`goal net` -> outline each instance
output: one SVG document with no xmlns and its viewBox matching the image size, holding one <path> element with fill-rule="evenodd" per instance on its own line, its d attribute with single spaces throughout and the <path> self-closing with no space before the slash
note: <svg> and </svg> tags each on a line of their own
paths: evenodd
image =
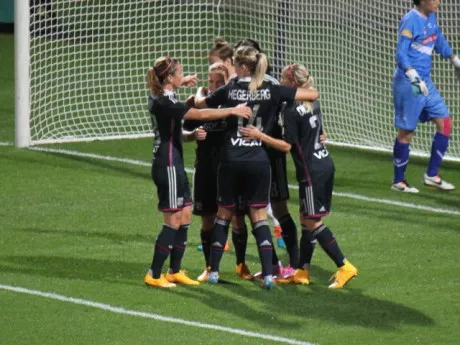
<svg viewBox="0 0 460 345">
<path fill-rule="evenodd" d="M 252 38 L 259 41 L 268 56 L 275 75 L 288 63 L 304 63 L 309 69 L 320 92 L 326 128 L 333 143 L 391 151 L 396 131 L 393 126 L 393 112 L 391 82 L 395 66 L 395 52 L 398 24 L 401 17 L 412 5 L 412 0 L 369 1 L 365 0 L 184 0 L 169 1 L 135 0 L 30 0 L 30 143 L 35 144 L 70 141 L 150 136 L 152 132 L 147 106 L 147 90 L 145 84 L 145 72 L 157 57 L 167 55 L 179 58 L 184 66 L 185 73 L 198 73 L 202 86 L 207 82 L 207 53 L 215 36 L 221 36 L 231 43 L 243 38 Z M 433 78 L 454 117 L 460 112 L 459 87 L 451 64 L 434 55 Z M 439 20 L 445 34 L 453 47 L 460 47 L 460 39 L 456 33 L 460 25 L 460 9 L 454 0 L 444 0 L 441 5 Z M 411 150 L 423 156 L 429 153 L 434 128 L 431 123 L 419 126 Z M 460 159 L 459 126 L 455 126 L 449 151 L 449 159 Z M 182 89 L 180 93 L 182 100 L 194 90 Z"/>
</svg>

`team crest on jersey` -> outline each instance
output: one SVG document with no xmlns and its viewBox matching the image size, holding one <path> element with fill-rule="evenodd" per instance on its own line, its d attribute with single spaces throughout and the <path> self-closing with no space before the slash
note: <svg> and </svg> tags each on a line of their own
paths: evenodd
<svg viewBox="0 0 460 345">
<path fill-rule="evenodd" d="M 177 205 L 178 207 L 182 207 L 184 203 L 184 199 L 183 197 L 179 197 L 178 199 L 177 197 Z"/>
<path fill-rule="evenodd" d="M 410 30 L 408 29 L 404 29 L 401 33 L 401 35 L 411 39 L 413 36 Z"/>
</svg>

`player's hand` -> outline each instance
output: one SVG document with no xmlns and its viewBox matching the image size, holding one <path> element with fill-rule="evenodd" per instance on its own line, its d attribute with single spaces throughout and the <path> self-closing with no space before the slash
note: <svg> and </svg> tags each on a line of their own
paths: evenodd
<svg viewBox="0 0 460 345">
<path fill-rule="evenodd" d="M 195 97 L 196 96 L 192 95 L 188 97 L 185 103 L 186 105 L 190 107 L 194 107 L 195 105 Z"/>
<path fill-rule="evenodd" d="M 182 82 L 182 86 L 192 87 L 197 85 L 197 84 L 199 80 L 196 74 L 194 75 L 192 75 L 184 77 Z"/>
<path fill-rule="evenodd" d="M 323 146 L 326 142 L 328 137 L 328 133 L 327 132 L 323 130 L 323 132 L 320 136 L 320 142 Z"/>
<path fill-rule="evenodd" d="M 423 94 L 424 96 L 428 96 L 429 92 L 426 84 L 420 77 L 415 69 L 409 69 L 405 74 L 409 79 L 411 83 L 412 87 L 412 90 L 415 96 L 416 95 Z"/>
<path fill-rule="evenodd" d="M 261 131 L 256 127 L 251 125 L 252 126 L 242 127 L 239 130 L 239 131 L 241 135 L 247 139 L 255 140 L 259 140 L 261 135 Z"/>
<path fill-rule="evenodd" d="M 195 140 L 200 141 L 205 140 L 207 135 L 207 133 L 202 127 L 198 127 L 194 132 Z"/>
<path fill-rule="evenodd" d="M 451 59 L 451 61 L 455 68 L 455 73 L 458 80 L 460 80 L 460 58 L 458 56 L 454 55 Z"/>
<path fill-rule="evenodd" d="M 252 115 L 252 109 L 249 107 L 248 107 L 246 103 L 242 103 L 244 104 L 240 104 L 233 108 L 232 114 L 233 114 L 239 117 L 248 118 Z"/>
</svg>

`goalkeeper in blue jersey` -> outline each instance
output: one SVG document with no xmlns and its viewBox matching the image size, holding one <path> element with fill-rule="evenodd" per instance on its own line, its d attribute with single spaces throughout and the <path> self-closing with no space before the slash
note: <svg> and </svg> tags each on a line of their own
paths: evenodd
<svg viewBox="0 0 460 345">
<path fill-rule="evenodd" d="M 418 122 L 426 122 L 430 120 L 436 124 L 436 132 L 433 139 L 431 154 L 427 170 L 424 176 L 424 184 L 443 190 L 453 190 L 455 186 L 441 179 L 438 173 L 444 155 L 447 149 L 452 125 L 447 106 L 430 78 L 431 64 L 433 50 L 446 59 L 449 58 L 455 67 L 456 71 L 460 71 L 460 61 L 443 35 L 437 21 L 437 12 L 440 0 L 414 0 L 415 8 L 409 11 L 402 19 L 399 26 L 397 50 L 396 54 L 397 66 L 393 81 L 393 93 L 395 112 L 395 127 L 399 129 L 394 146 L 394 179 L 391 189 L 399 191 L 413 193 L 418 193 L 418 189 L 408 184 L 405 179 L 405 173 L 409 158 L 409 146 Z"/>
</svg>

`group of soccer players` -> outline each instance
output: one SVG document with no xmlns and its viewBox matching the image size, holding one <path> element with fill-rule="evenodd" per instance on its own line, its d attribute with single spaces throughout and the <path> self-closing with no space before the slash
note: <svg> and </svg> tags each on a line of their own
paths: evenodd
<svg viewBox="0 0 460 345">
<path fill-rule="evenodd" d="M 309 285 L 309 269 L 315 243 L 319 243 L 338 268 L 330 288 L 341 288 L 359 272 L 344 256 L 332 232 L 321 220 L 330 213 L 335 166 L 323 142 L 323 121 L 317 92 L 308 71 L 303 65 L 295 63 L 284 67 L 279 82 L 271 76 L 268 60 L 256 40 L 245 39 L 232 46 L 223 40 L 216 40 L 209 54 L 210 65 L 207 88 L 201 88 L 183 104 L 176 99 L 175 90 L 182 86 L 196 86 L 197 76 L 184 77 L 180 61 L 170 57 L 160 57 L 148 71 L 148 85 L 151 92 L 148 104 L 152 117 L 156 140 L 151 174 L 157 187 L 160 211 L 164 213 L 164 224 L 156 240 L 151 267 L 143 280 L 147 285 L 164 288 L 173 287 L 177 284 L 196 285 L 203 281 L 216 285 L 220 279 L 219 270 L 231 223 L 233 243 L 236 255 L 236 273 L 244 279 L 253 279 L 245 260 L 248 232 L 244 217 L 249 216 L 259 255 L 263 288 L 272 289 L 275 283 L 295 283 Z M 394 79 L 395 123 L 399 130 L 394 151 L 395 177 L 391 188 L 412 193 L 416 190 L 405 182 L 404 171 L 408 161 L 409 143 L 418 121 L 433 120 L 438 128 L 433 143 L 433 151 L 424 183 L 448 191 L 455 187 L 438 177 L 438 169 L 446 149 L 451 124 L 445 104 L 429 78 L 433 48 L 444 57 L 450 57 L 456 68 L 460 68 L 460 62 L 444 38 L 436 22 L 436 10 L 440 0 L 413 0 L 416 7 L 403 18 L 399 31 L 397 58 L 398 65 Z M 181 267 L 191 216 L 192 195 L 184 168 L 182 145 L 183 129 L 189 131 L 186 137 L 197 140 L 196 160 L 193 184 L 193 214 L 201 216 L 201 238 L 205 270 L 196 280 L 187 276 Z M 286 152 L 291 152 L 299 185 L 300 221 L 302 232 L 299 245 L 296 225 L 287 208 L 288 192 L 286 172 Z M 287 272 L 281 273 L 267 220 L 267 207 L 270 203 L 280 224 L 290 263 Z M 170 262 L 167 274 L 162 274 L 163 265 L 169 256 Z"/>
</svg>

